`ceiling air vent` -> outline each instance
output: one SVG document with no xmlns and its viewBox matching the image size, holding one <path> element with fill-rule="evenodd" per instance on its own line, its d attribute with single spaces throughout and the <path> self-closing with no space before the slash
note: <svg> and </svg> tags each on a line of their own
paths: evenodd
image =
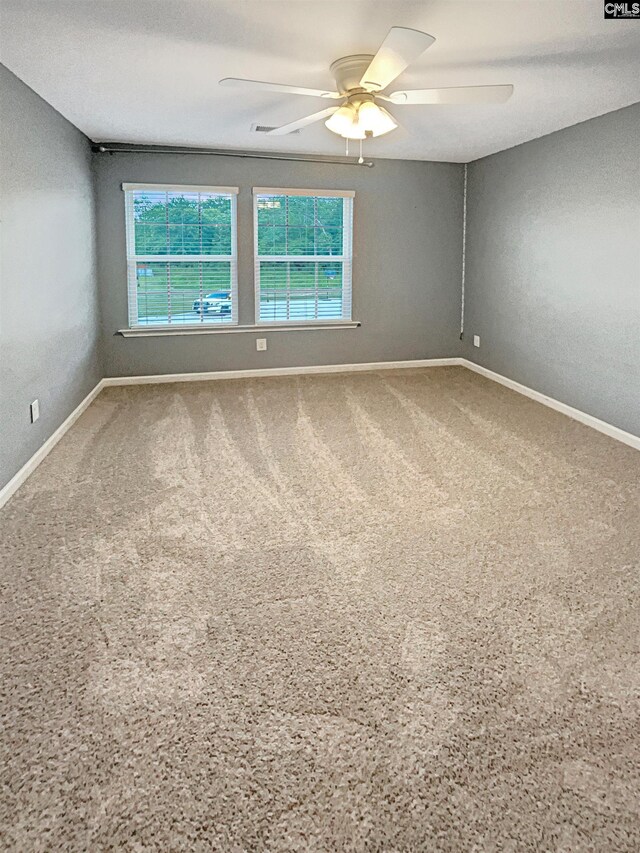
<svg viewBox="0 0 640 853">
<path fill-rule="evenodd" d="M 275 129 L 275 126 L 268 126 L 257 124 L 251 124 L 251 132 L 263 133 L 267 133 Z M 299 134 L 301 130 L 295 130 L 289 135 Z"/>
</svg>

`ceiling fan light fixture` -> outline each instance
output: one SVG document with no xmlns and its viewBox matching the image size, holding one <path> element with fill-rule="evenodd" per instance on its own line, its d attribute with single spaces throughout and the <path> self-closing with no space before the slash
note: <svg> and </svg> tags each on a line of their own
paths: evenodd
<svg viewBox="0 0 640 853">
<path fill-rule="evenodd" d="M 357 121 L 357 119 L 352 123 L 351 127 L 341 134 L 344 138 L 354 140 L 363 140 L 366 138 L 366 134 L 364 130 Z"/>
<path fill-rule="evenodd" d="M 383 108 L 373 101 L 366 101 L 360 105 L 358 112 L 358 124 L 367 135 L 370 134 L 375 137 L 383 135 L 397 128 L 398 125 L 390 114 Z"/>
<path fill-rule="evenodd" d="M 398 126 L 390 114 L 371 99 L 358 104 L 346 103 L 335 112 L 325 123 L 326 127 L 333 132 L 347 139 L 360 140 L 373 136 L 379 136 L 389 132 Z"/>
<path fill-rule="evenodd" d="M 325 125 L 328 129 L 337 134 L 349 138 L 349 134 L 352 129 L 357 118 L 357 113 L 354 107 L 349 104 L 344 104 L 326 120 Z"/>
</svg>

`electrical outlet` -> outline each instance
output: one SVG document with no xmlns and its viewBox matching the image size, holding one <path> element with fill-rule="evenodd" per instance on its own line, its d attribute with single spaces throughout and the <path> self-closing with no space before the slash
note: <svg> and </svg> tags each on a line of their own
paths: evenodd
<svg viewBox="0 0 640 853">
<path fill-rule="evenodd" d="M 473 338 L 473 345 L 476 347 L 480 347 L 480 336 L 476 335 L 474 335 Z"/>
<path fill-rule="evenodd" d="M 30 405 L 31 422 L 34 423 L 38 420 L 39 416 L 39 402 L 36 398 Z"/>
<path fill-rule="evenodd" d="M 266 351 L 267 349 L 267 340 L 264 338 L 260 338 L 256 339 L 256 350 L 259 351 Z"/>
</svg>

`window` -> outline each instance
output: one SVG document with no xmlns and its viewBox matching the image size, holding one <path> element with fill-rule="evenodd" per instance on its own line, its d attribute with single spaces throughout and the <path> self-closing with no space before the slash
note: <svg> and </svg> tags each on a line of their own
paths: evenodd
<svg viewBox="0 0 640 853">
<path fill-rule="evenodd" d="M 124 184 L 126 219 L 129 308 L 129 327 L 184 326 L 210 324 L 234 324 L 238 323 L 237 310 L 236 188 Z"/>
<path fill-rule="evenodd" d="M 256 293 L 256 322 L 261 324 L 278 323 L 330 322 L 351 319 L 352 217 L 354 192 L 350 191 L 332 191 L 254 188 L 255 281 Z"/>
</svg>

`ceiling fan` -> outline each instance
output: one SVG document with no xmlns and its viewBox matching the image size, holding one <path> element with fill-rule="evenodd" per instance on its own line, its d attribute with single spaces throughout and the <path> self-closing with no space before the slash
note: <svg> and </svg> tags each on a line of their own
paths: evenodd
<svg viewBox="0 0 640 853">
<path fill-rule="evenodd" d="M 466 104 L 489 104 L 506 102 L 513 92 L 513 85 L 486 85 L 384 92 L 391 83 L 436 40 L 433 36 L 414 29 L 402 27 L 392 27 L 375 55 L 363 54 L 347 56 L 332 63 L 330 70 L 336 81 L 336 91 L 327 91 L 274 83 L 226 77 L 218 82 L 223 86 L 309 96 L 342 101 L 342 105 L 334 105 L 269 131 L 268 135 L 277 136 L 286 135 L 323 119 L 328 129 L 348 140 L 360 140 L 385 134 L 397 128 L 398 124 L 393 117 L 379 102 L 388 102 L 395 105 Z"/>
</svg>

